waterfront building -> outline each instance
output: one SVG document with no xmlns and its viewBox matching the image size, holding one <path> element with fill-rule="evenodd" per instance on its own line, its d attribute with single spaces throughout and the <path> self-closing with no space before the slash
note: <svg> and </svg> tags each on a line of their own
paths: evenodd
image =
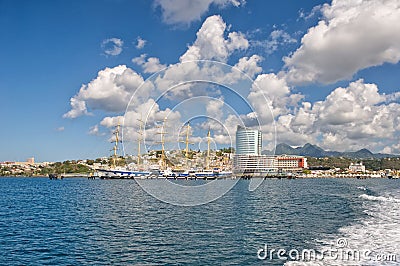
<svg viewBox="0 0 400 266">
<path fill-rule="evenodd" d="M 358 163 L 351 163 L 349 167 L 349 172 L 356 173 L 365 173 L 366 171 L 365 164 L 364 166 L 362 162 Z"/>
<path fill-rule="evenodd" d="M 234 166 L 235 172 L 244 174 L 249 173 L 266 173 L 283 171 L 284 172 L 299 172 L 304 169 L 308 168 L 307 162 L 307 158 L 302 156 L 286 155 L 279 155 L 275 156 L 267 155 L 244 155 L 236 154 L 234 158 Z"/>
<path fill-rule="evenodd" d="M 241 174 L 257 173 L 272 172 L 276 172 L 279 170 L 276 168 L 275 157 L 273 156 L 262 155 L 242 154 L 236 154 L 233 161 L 234 167 L 234 172 Z"/>
<path fill-rule="evenodd" d="M 307 158 L 303 157 L 304 156 L 286 155 L 279 155 L 281 156 L 276 156 L 275 167 L 281 170 L 288 171 L 298 171 L 308 167 L 307 162 Z"/>
<path fill-rule="evenodd" d="M 286 155 L 273 156 L 269 155 L 261 155 L 262 145 L 262 136 L 261 131 L 247 128 L 241 126 L 237 126 L 236 139 L 236 153 L 233 161 L 234 171 L 239 174 L 262 173 L 267 173 L 283 171 L 288 172 L 298 172 L 308 167 L 306 158 L 302 156 Z"/>
<path fill-rule="evenodd" d="M 236 137 L 236 154 L 245 155 L 261 155 L 262 143 L 262 135 L 260 130 L 254 129 L 249 129 L 239 125 L 237 126 Z"/>
</svg>

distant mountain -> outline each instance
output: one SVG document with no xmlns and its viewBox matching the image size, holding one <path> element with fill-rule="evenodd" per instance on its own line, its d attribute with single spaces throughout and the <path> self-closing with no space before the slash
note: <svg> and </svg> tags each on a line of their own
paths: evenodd
<svg viewBox="0 0 400 266">
<path fill-rule="evenodd" d="M 376 158 L 375 154 L 372 153 L 372 152 L 367 149 L 361 149 L 361 150 L 354 152 L 345 152 L 343 153 L 343 157 L 356 158 Z"/>
<path fill-rule="evenodd" d="M 303 146 L 304 147 L 299 148 L 299 147 L 297 148 L 299 155 L 305 156 L 316 157 L 324 157 L 326 156 L 326 152 L 321 148 L 315 145 L 313 145 L 308 143 Z"/>
<path fill-rule="evenodd" d="M 289 154 L 298 155 L 298 153 L 296 149 L 284 143 L 280 143 L 282 144 L 278 144 L 276 147 L 275 153 L 278 154 Z"/>
<path fill-rule="evenodd" d="M 352 152 L 325 151 L 325 150 L 315 145 L 308 143 L 302 147 L 298 147 L 294 148 L 289 145 L 284 143 L 281 143 L 276 146 L 275 154 L 278 155 L 286 154 L 291 155 L 296 155 L 314 157 L 318 158 L 323 157 L 344 157 L 358 159 L 365 159 L 374 158 L 376 159 L 390 157 L 395 157 L 395 155 L 389 154 L 373 153 L 367 149 L 362 149 L 358 151 Z M 266 150 L 261 153 L 269 155 L 274 153 L 273 151 Z"/>
</svg>

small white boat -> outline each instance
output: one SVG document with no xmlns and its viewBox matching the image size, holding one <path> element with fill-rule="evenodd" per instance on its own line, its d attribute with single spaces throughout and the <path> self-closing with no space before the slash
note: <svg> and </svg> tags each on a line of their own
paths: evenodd
<svg viewBox="0 0 400 266">
<path fill-rule="evenodd" d="M 231 177 L 233 175 L 232 171 L 222 171 L 218 172 L 218 177 Z"/>
<path fill-rule="evenodd" d="M 206 179 L 214 179 L 218 176 L 218 172 L 216 172 L 212 170 L 205 170 L 197 172 L 194 173 L 195 177 L 201 179 L 201 178 Z"/>
<path fill-rule="evenodd" d="M 115 169 L 109 168 L 111 169 L 96 169 L 96 171 L 98 171 L 100 177 L 104 178 L 115 179 L 134 178 L 144 177 L 146 178 L 151 175 L 151 171 L 139 171 L 133 170 L 133 171 L 120 168 L 116 169 Z"/>
<path fill-rule="evenodd" d="M 168 179 L 172 179 L 176 177 L 175 172 L 174 174 L 170 168 L 168 168 L 168 169 L 161 171 L 161 175 L 164 177 Z"/>
</svg>

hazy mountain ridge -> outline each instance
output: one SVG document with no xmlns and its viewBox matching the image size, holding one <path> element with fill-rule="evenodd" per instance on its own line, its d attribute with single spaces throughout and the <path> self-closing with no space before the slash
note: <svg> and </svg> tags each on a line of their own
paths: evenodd
<svg viewBox="0 0 400 266">
<path fill-rule="evenodd" d="M 314 157 L 318 158 L 323 157 L 343 157 L 359 159 L 365 159 L 372 158 L 377 159 L 389 157 L 396 157 L 396 155 L 388 154 L 377 153 L 373 153 L 367 149 L 363 149 L 356 151 L 341 152 L 335 151 L 327 151 L 315 145 L 308 143 L 302 147 L 298 147 L 294 148 L 289 145 L 284 143 L 281 143 L 276 146 L 275 154 L 278 155 L 286 154 L 291 155 L 296 155 Z M 273 154 L 273 151 L 265 150 L 261 154 Z"/>
</svg>

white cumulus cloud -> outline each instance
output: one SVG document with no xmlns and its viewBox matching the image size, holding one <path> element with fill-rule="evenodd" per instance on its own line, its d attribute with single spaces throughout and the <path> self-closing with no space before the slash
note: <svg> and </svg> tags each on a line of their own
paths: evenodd
<svg viewBox="0 0 400 266">
<path fill-rule="evenodd" d="M 280 47 L 291 44 L 297 43 L 297 40 L 290 35 L 290 34 L 283 30 L 279 29 L 274 29 L 270 34 L 267 40 L 253 40 L 250 42 L 253 47 L 261 47 L 266 50 L 264 51 L 268 54 L 271 54 L 278 50 Z"/>
<path fill-rule="evenodd" d="M 150 57 L 146 59 L 147 55 L 145 54 L 143 54 L 138 57 L 132 59 L 132 62 L 142 67 L 144 73 L 155 73 L 167 67 L 166 66 L 166 65 L 160 63 L 160 62 L 159 58 L 154 57 Z"/>
<path fill-rule="evenodd" d="M 92 114 L 88 112 L 85 101 L 80 99 L 79 98 L 74 96 L 70 100 L 71 110 L 69 111 L 63 115 L 63 118 L 75 118 L 84 115 L 88 115 Z"/>
<path fill-rule="evenodd" d="M 387 63 L 397 63 L 400 59 L 400 2 L 396 0 L 333 0 L 331 5 L 326 4 L 321 8 L 323 19 L 317 25 L 309 29 L 302 39 L 300 47 L 291 55 L 284 59 L 288 80 L 291 84 L 302 84 L 311 82 L 330 83 L 351 78 L 353 74 L 362 69 Z"/>
<path fill-rule="evenodd" d="M 123 48 L 123 42 L 121 39 L 115 38 L 110 38 L 102 41 L 101 46 L 105 54 L 108 55 L 114 56 L 118 55 L 122 52 Z"/>
<path fill-rule="evenodd" d="M 106 135 L 104 134 L 106 133 L 101 133 L 100 130 L 99 125 L 97 124 L 91 127 L 90 128 L 88 132 L 89 135 L 100 136 Z"/>
<path fill-rule="evenodd" d="M 388 102 L 389 95 L 381 94 L 376 84 L 364 83 L 362 79 L 350 83 L 348 87 L 339 87 L 334 90 L 322 101 L 318 101 L 314 103 L 303 102 L 301 107 L 287 112 L 278 117 L 277 121 L 278 137 L 280 141 L 295 145 L 302 145 L 307 142 L 318 144 L 327 149 L 344 151 L 349 150 L 354 150 L 367 147 L 373 150 L 381 150 L 385 146 L 397 144 L 400 133 L 400 129 L 399 125 L 400 119 L 400 104 L 393 102 Z"/>
<path fill-rule="evenodd" d="M 130 99 L 131 95 L 144 81 L 140 75 L 124 65 L 122 65 L 112 68 L 106 68 L 103 70 L 99 71 L 97 77 L 87 84 L 83 84 L 77 94 L 70 99 L 71 110 L 64 115 L 64 118 L 76 118 L 76 117 L 89 114 L 88 108 L 95 110 L 102 110 L 110 112 L 120 112 L 124 111 Z"/>
<path fill-rule="evenodd" d="M 147 41 L 143 39 L 139 36 L 137 38 L 136 48 L 139 49 L 143 49 L 147 42 Z"/>
<path fill-rule="evenodd" d="M 192 21 L 196 21 L 200 20 L 202 15 L 208 11 L 209 7 L 213 4 L 221 8 L 229 6 L 233 6 L 238 7 L 245 4 L 245 0 L 189 0 L 191 1 L 183 0 L 155 0 L 155 6 L 161 8 L 162 16 L 164 22 L 168 24 L 184 24 L 189 25 Z"/>
<path fill-rule="evenodd" d="M 291 90 L 287 83 L 285 79 L 279 77 L 273 73 L 263 74 L 257 76 L 251 89 L 248 98 L 258 116 L 268 122 L 272 120 L 271 111 L 272 111 L 274 118 L 278 117 L 279 115 L 288 113 L 290 108 L 297 105 L 299 101 L 304 97 L 299 94 L 291 93 Z"/>
<path fill-rule="evenodd" d="M 161 131 L 160 124 L 167 117 L 167 121 L 166 126 L 171 130 L 164 130 L 169 132 L 170 139 L 176 139 L 179 133 L 177 129 L 182 125 L 181 118 L 181 114 L 177 111 L 172 110 L 169 108 L 161 109 L 157 102 L 150 98 L 145 102 L 140 105 L 134 106 L 127 111 L 124 116 L 106 116 L 99 124 L 107 128 L 112 129 L 119 123 L 124 125 L 123 133 L 124 141 L 136 141 L 139 137 L 138 133 L 140 124 L 138 120 L 142 120 L 144 123 L 144 128 L 142 128 L 144 134 L 144 138 L 148 144 L 154 144 L 155 141 L 159 141 L 160 135 L 156 133 Z"/>
<path fill-rule="evenodd" d="M 220 16 L 212 16 L 207 18 L 198 32 L 194 42 L 181 57 L 182 61 L 170 66 L 167 70 L 155 79 L 146 83 L 152 88 L 142 90 L 135 97 L 135 104 L 141 105 L 150 97 L 158 97 L 160 93 L 165 91 L 178 83 L 190 80 L 208 80 L 233 83 L 245 78 L 243 74 L 231 72 L 230 68 L 220 69 L 225 65 L 219 65 L 195 62 L 181 62 L 192 59 L 215 59 L 225 61 L 237 50 L 248 48 L 248 42 L 240 32 L 228 32 L 225 39 L 226 25 Z M 70 99 L 71 110 L 64 114 L 64 118 L 75 118 L 84 115 L 90 115 L 95 110 L 118 113 L 124 111 L 133 93 L 144 81 L 141 75 L 124 65 L 111 68 L 106 68 L 98 72 L 97 76 L 87 84 L 83 84 L 78 93 Z M 146 53 L 131 60 L 136 64 L 140 65 L 145 73 L 154 73 L 166 67 L 157 57 L 147 57 Z M 250 57 L 244 57 L 238 60 L 236 67 L 252 76 L 261 71 L 261 67 L 257 64 L 263 59 L 255 54 Z M 197 85 L 196 89 L 190 90 L 193 84 L 188 84 L 177 87 L 171 94 L 184 98 L 190 96 L 205 95 L 206 85 L 202 86 Z M 213 93 L 218 96 L 218 90 L 214 88 Z"/>
<path fill-rule="evenodd" d="M 204 60 L 216 60 L 225 62 L 231 53 L 236 50 L 244 50 L 248 48 L 249 42 L 241 32 L 230 32 L 227 39 L 225 39 L 224 34 L 227 27 L 225 23 L 219 15 L 215 15 L 207 18 L 197 33 L 197 37 L 195 41 L 181 57 L 179 61 Z"/>
</svg>

